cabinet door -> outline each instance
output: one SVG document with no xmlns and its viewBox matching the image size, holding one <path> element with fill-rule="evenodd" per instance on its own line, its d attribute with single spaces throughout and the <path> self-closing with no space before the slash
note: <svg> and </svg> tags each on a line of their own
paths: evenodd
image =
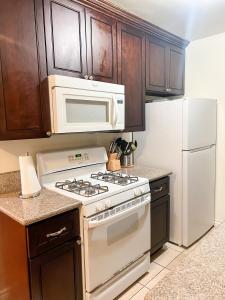
<svg viewBox="0 0 225 300">
<path fill-rule="evenodd" d="M 77 77 L 81 77 L 81 74 L 86 74 L 86 52 L 85 29 L 84 7 L 72 1 L 66 0 L 50 1 L 52 0 L 44 0 L 44 11 L 46 39 L 47 56 L 48 74 L 56 74 Z"/>
<path fill-rule="evenodd" d="M 158 250 L 163 246 L 163 244 L 169 241 L 169 222 L 170 208 L 169 203 L 170 199 L 168 194 L 165 196 L 160 198 L 156 200 L 151 203 L 151 254 L 152 254 Z"/>
<path fill-rule="evenodd" d="M 125 113 L 125 123 L 126 131 L 140 131 L 145 129 L 145 100 L 144 96 L 145 74 L 145 37 L 144 33 L 130 26 L 123 24 L 119 23 L 117 27 L 118 31 L 117 30 L 118 62 L 118 82 L 125 85 L 125 102 L 126 106 Z"/>
<path fill-rule="evenodd" d="M 74 241 L 70 241 L 72 242 L 66 243 L 62 247 L 58 247 L 30 261 L 31 290 L 32 300 L 60 300 L 64 299 L 69 300 L 78 300 L 82 299 L 82 291 L 81 278 L 82 274 L 81 269 L 80 255 L 79 254 L 80 250 Z"/>
<path fill-rule="evenodd" d="M 185 62 L 185 50 L 182 49 L 171 45 L 168 49 L 168 84 L 169 92 L 174 95 L 183 95 L 184 93 L 184 82 Z"/>
<path fill-rule="evenodd" d="M 94 80 L 117 83 L 117 66 L 116 43 L 116 21 L 109 17 L 89 9 L 86 9 L 86 23 L 87 45 L 87 52 L 88 70 L 88 74 L 93 76 Z"/>
<path fill-rule="evenodd" d="M 146 44 L 146 89 L 147 91 L 163 93 L 166 91 L 166 62 L 167 44 L 164 42 L 158 39 L 151 37 L 147 37 Z"/>
<path fill-rule="evenodd" d="M 39 70 L 40 53 L 38 53 L 36 36 L 35 13 L 35 8 L 32 0 L 24 0 L 22 5 L 18 0 L 11 0 L 9 1 L 1 1 L 0 18 L 0 109 L 0 140 L 19 139 L 39 137 L 44 136 L 42 115 L 43 109 L 42 104 L 44 103 L 42 95 L 42 89 L 40 83 L 43 75 L 41 66 Z"/>
</svg>

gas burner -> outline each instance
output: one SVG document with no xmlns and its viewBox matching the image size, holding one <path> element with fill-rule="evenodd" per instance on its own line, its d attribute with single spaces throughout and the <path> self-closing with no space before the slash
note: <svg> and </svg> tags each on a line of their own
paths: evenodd
<svg viewBox="0 0 225 300">
<path fill-rule="evenodd" d="M 138 177 L 126 175 L 124 174 L 109 172 L 104 172 L 106 173 L 99 172 L 99 173 L 91 175 L 91 178 L 99 180 L 106 182 L 107 182 L 119 185 L 124 186 L 131 184 L 138 181 Z"/>
<path fill-rule="evenodd" d="M 87 197 L 95 196 L 96 195 L 107 192 L 108 191 L 108 187 L 106 186 L 101 186 L 100 184 L 92 185 L 89 181 L 77 180 L 75 179 L 72 181 L 67 180 L 63 182 L 57 182 L 55 185 L 56 188 L 59 188 L 66 191 Z"/>
</svg>

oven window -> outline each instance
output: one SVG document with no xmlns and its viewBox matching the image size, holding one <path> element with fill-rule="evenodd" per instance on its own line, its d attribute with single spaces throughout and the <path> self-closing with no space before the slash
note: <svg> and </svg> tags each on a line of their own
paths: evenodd
<svg viewBox="0 0 225 300">
<path fill-rule="evenodd" d="M 138 213 L 135 213 L 111 225 L 107 228 L 107 244 L 110 245 L 128 236 L 138 230 L 139 224 Z"/>
<path fill-rule="evenodd" d="M 71 99 L 66 99 L 66 113 L 67 123 L 108 123 L 109 121 L 109 106 L 107 101 L 84 100 Z"/>
</svg>

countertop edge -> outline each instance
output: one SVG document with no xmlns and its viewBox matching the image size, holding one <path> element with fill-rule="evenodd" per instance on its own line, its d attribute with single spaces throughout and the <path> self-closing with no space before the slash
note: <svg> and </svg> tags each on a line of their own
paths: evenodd
<svg viewBox="0 0 225 300">
<path fill-rule="evenodd" d="M 168 172 L 164 174 L 153 178 L 149 179 L 149 182 L 152 182 L 159 179 L 169 176 L 173 174 L 172 172 Z"/>
<path fill-rule="evenodd" d="M 50 218 L 69 211 L 74 209 L 80 207 L 81 203 L 79 202 L 72 204 L 62 208 L 62 209 L 57 210 L 50 213 L 44 214 L 40 217 L 38 218 L 32 219 L 25 221 L 24 220 L 17 217 L 13 214 L 12 214 L 7 210 L 3 208 L 0 207 L 0 211 L 15 221 L 24 226 L 29 226 L 38 222 L 46 220 Z"/>
</svg>

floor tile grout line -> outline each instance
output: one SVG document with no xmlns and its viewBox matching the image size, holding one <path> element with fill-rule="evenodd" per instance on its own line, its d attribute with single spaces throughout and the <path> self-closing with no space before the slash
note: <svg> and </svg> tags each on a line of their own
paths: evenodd
<svg viewBox="0 0 225 300">
<path fill-rule="evenodd" d="M 173 259 L 165 268 L 166 268 L 171 271 L 171 270 L 167 268 L 173 261 L 183 254 L 184 253 L 181 253 Z"/>
<path fill-rule="evenodd" d="M 137 296 L 137 292 L 138 294 L 144 287 L 141 283 L 142 287 L 140 290 L 133 294 L 131 298 L 129 298 L 129 300 L 132 299 L 136 294 Z"/>
<path fill-rule="evenodd" d="M 145 288 L 146 288 L 144 285 L 142 288 L 143 289 L 141 289 L 128 300 L 133 300 L 131 299 L 139 293 L 139 292 Z M 149 292 L 149 289 L 147 288 L 148 289 Z"/>
<path fill-rule="evenodd" d="M 176 258 L 183 254 L 183 252 L 180 253 L 177 251 L 179 253 L 176 257 L 172 259 L 170 263 L 166 266 L 164 266 L 160 264 L 155 261 L 152 261 L 155 263 L 164 268 L 168 268 L 166 267 L 173 262 Z"/>
<path fill-rule="evenodd" d="M 149 290 L 150 290 L 147 286 L 147 284 L 148 284 L 155 278 L 165 269 L 167 268 L 163 267 L 163 269 L 156 275 L 144 286 Z"/>
</svg>

